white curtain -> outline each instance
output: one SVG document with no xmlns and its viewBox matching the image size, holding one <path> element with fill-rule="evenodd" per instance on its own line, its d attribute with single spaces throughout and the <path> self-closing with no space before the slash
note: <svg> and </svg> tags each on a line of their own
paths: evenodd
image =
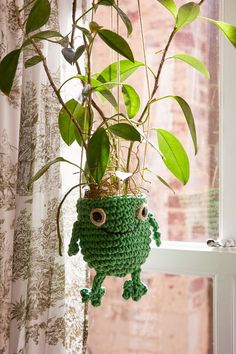
<svg viewBox="0 0 236 354">
<path fill-rule="evenodd" d="M 86 322 L 86 311 L 80 300 L 79 289 L 85 283 L 85 273 L 84 264 L 80 257 L 68 258 L 66 252 L 75 215 L 75 207 L 76 195 L 68 199 L 63 209 L 62 226 L 65 247 L 62 258 L 58 254 L 58 244 L 56 230 L 56 211 L 65 189 L 63 181 L 66 175 L 62 173 L 62 166 L 54 165 L 44 177 L 37 181 L 31 190 L 27 190 L 27 184 L 31 176 L 47 162 L 63 154 L 64 149 L 59 138 L 57 120 L 59 105 L 47 80 L 41 63 L 29 69 L 24 69 L 23 62 L 32 56 L 30 49 L 21 56 L 13 89 L 9 97 L 0 94 L 0 354 L 49 354 L 69 353 L 78 354 L 85 351 L 85 339 L 84 322 Z M 22 34 L 18 26 L 16 7 L 22 8 L 28 2 L 21 0 L 0 0 L 0 59 L 22 43 Z M 67 25 L 71 19 L 71 1 L 63 1 L 51 0 L 52 12 L 47 28 L 66 31 Z M 54 81 L 59 85 L 61 76 L 61 61 L 60 47 L 44 42 L 40 45 L 47 58 Z M 70 178 L 71 184 L 78 175 Z M 25 12 L 29 11 L 27 6 Z"/>
</svg>

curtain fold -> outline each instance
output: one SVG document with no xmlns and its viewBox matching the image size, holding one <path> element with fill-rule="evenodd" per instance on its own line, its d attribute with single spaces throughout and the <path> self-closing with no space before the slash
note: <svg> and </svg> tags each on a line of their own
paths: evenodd
<svg viewBox="0 0 236 354">
<path fill-rule="evenodd" d="M 25 70 L 23 63 L 34 54 L 28 49 L 21 57 L 13 90 L 8 98 L 0 93 L 0 261 L 0 353 L 17 354 L 38 354 L 81 353 L 83 345 L 83 331 L 85 315 L 84 308 L 80 300 L 79 289 L 85 283 L 85 268 L 81 257 L 67 257 L 66 252 L 75 215 L 75 205 L 77 194 L 68 199 L 63 209 L 61 227 L 65 242 L 65 249 L 61 258 L 58 254 L 58 243 L 56 231 L 56 211 L 65 189 L 63 180 L 68 179 L 67 170 L 58 164 L 51 167 L 49 171 L 28 190 L 27 185 L 33 174 L 49 161 L 63 154 L 65 149 L 61 144 L 58 133 L 57 118 L 60 108 L 45 75 L 41 64 Z M 0 0 L 0 59 L 10 51 L 22 44 L 22 34 L 18 26 L 16 6 L 20 8 L 26 5 L 26 1 Z M 61 22 L 66 31 L 65 24 L 71 21 L 71 1 L 66 2 L 53 0 L 51 4 L 52 12 L 46 29 L 59 30 Z M 48 64 L 55 82 L 59 85 L 61 78 L 60 64 L 61 56 L 59 47 L 45 41 L 39 45 L 48 58 Z M 21 17 L 30 10 L 28 6 L 25 11 L 21 11 Z M 78 178 L 76 174 L 71 180 Z"/>
</svg>

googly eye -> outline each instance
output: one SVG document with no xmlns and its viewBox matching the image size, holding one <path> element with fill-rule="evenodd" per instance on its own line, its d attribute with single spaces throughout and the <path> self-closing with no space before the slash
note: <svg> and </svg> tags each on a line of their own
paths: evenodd
<svg viewBox="0 0 236 354">
<path fill-rule="evenodd" d="M 139 208 L 138 213 L 138 219 L 142 221 L 146 220 L 148 216 L 148 208 L 146 204 L 144 204 Z"/>
<path fill-rule="evenodd" d="M 106 215 L 105 211 L 101 208 L 94 208 L 90 213 L 90 219 L 93 224 L 97 226 L 102 226 L 106 221 Z"/>
</svg>

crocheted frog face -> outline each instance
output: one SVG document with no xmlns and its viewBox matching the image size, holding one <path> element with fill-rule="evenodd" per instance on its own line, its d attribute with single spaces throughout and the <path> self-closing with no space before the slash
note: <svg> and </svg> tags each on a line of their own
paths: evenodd
<svg viewBox="0 0 236 354">
<path fill-rule="evenodd" d="M 98 199 L 80 199 L 77 204 L 78 220 L 74 223 L 72 237 L 69 247 L 69 255 L 75 255 L 79 250 L 79 246 L 86 262 L 88 266 L 95 269 L 98 277 L 103 278 L 108 275 L 112 275 L 122 277 L 129 273 L 133 274 L 138 271 L 140 274 L 140 267 L 145 261 L 150 251 L 151 233 L 151 227 L 158 246 L 160 243 L 160 235 L 158 231 L 158 226 L 153 216 L 148 211 L 145 195 L 138 196 L 115 196 Z"/>
</svg>

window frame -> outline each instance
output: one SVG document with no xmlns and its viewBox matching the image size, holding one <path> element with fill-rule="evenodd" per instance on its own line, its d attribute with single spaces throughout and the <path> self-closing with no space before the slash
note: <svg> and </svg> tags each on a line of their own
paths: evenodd
<svg viewBox="0 0 236 354">
<path fill-rule="evenodd" d="M 236 248 L 210 248 L 204 243 L 181 242 L 171 241 L 163 241 L 160 248 L 153 246 L 151 250 L 149 258 L 143 267 L 143 271 L 182 275 L 194 275 L 208 277 L 212 277 L 213 281 L 213 354 L 219 354 L 225 353 L 230 354 L 236 354 L 236 308 L 235 304 L 236 298 Z M 236 224 L 235 205 L 233 197 L 236 196 L 236 165 L 233 164 L 233 152 L 235 148 L 236 134 L 236 122 L 234 110 L 236 99 L 236 91 L 234 85 L 236 81 L 236 70 L 232 70 L 233 66 L 229 63 L 236 63 L 236 50 L 220 35 L 220 123 L 219 162 L 220 174 L 219 239 L 223 241 L 228 239 L 232 239 L 236 240 Z M 236 25 L 236 0 L 220 0 L 220 18 L 225 21 Z"/>
</svg>

